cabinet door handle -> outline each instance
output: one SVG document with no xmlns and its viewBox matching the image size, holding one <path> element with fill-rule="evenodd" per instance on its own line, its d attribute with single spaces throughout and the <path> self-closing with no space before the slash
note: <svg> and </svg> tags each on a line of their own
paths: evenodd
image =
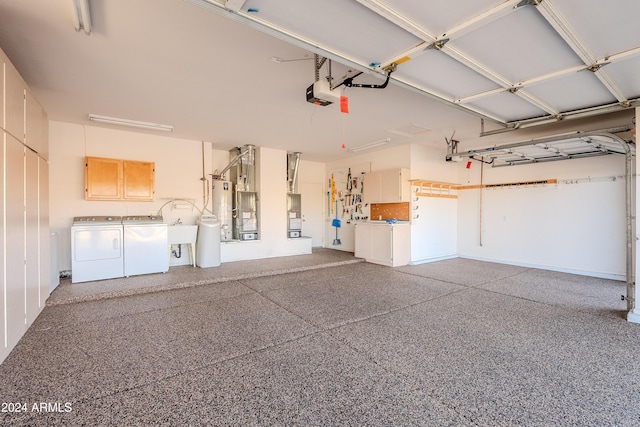
<svg viewBox="0 0 640 427">
<path fill-rule="evenodd" d="M 113 240 L 114 249 L 119 249 L 119 239 L 115 238 Z"/>
</svg>

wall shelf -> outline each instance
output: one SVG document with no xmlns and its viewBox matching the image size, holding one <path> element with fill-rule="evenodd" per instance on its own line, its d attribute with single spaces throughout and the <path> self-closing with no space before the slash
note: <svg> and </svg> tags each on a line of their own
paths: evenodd
<svg viewBox="0 0 640 427">
<path fill-rule="evenodd" d="M 416 196 L 425 197 L 457 198 L 457 191 L 460 186 L 455 183 L 451 183 L 418 179 L 414 180 L 410 180 L 412 186 L 415 187 L 414 192 Z"/>
</svg>

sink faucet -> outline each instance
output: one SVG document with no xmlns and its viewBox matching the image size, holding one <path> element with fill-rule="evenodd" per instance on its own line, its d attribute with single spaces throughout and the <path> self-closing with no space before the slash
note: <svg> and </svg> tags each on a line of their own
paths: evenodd
<svg viewBox="0 0 640 427">
<path fill-rule="evenodd" d="M 170 225 L 182 225 L 182 223 L 181 218 L 179 218 Z"/>
</svg>

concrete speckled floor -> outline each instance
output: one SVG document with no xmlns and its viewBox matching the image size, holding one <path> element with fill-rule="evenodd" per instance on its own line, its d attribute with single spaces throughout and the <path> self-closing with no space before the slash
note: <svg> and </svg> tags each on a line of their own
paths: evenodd
<svg viewBox="0 0 640 427">
<path fill-rule="evenodd" d="M 174 267 L 168 274 L 81 284 L 63 283 L 50 297 L 50 303 L 0 368 L 0 395 L 2 402 L 27 403 L 26 413 L 0 412 L 0 425 L 300 425 L 553 426 L 640 426 L 640 326 L 625 322 L 624 283 L 620 282 L 464 259 L 393 268 L 364 263 L 340 251 L 318 250 L 309 256 L 224 264 L 220 270 Z M 31 410 L 41 402 L 49 403 L 49 413 Z M 162 291 L 150 290 L 155 280 Z"/>
</svg>

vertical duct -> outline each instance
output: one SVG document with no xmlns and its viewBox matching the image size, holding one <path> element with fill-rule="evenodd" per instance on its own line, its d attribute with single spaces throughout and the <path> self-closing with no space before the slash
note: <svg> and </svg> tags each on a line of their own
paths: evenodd
<svg viewBox="0 0 640 427">
<path fill-rule="evenodd" d="M 242 150 L 246 152 L 246 168 L 244 176 L 245 180 L 245 187 L 246 191 L 257 191 L 254 187 L 255 183 L 255 146 L 250 144 L 244 146 Z"/>
<path fill-rule="evenodd" d="M 289 153 L 287 158 L 288 170 L 287 176 L 289 185 L 289 193 L 296 193 L 297 187 L 297 178 L 301 152 L 296 152 L 294 153 Z"/>
<path fill-rule="evenodd" d="M 234 148 L 229 151 L 231 159 L 229 164 L 217 175 L 218 178 L 225 179 L 225 175 L 227 171 L 231 171 L 230 181 L 242 191 L 253 191 L 253 188 L 255 180 L 255 170 L 254 166 L 255 160 L 255 145 L 246 145 L 242 148 L 238 147 Z"/>
</svg>

